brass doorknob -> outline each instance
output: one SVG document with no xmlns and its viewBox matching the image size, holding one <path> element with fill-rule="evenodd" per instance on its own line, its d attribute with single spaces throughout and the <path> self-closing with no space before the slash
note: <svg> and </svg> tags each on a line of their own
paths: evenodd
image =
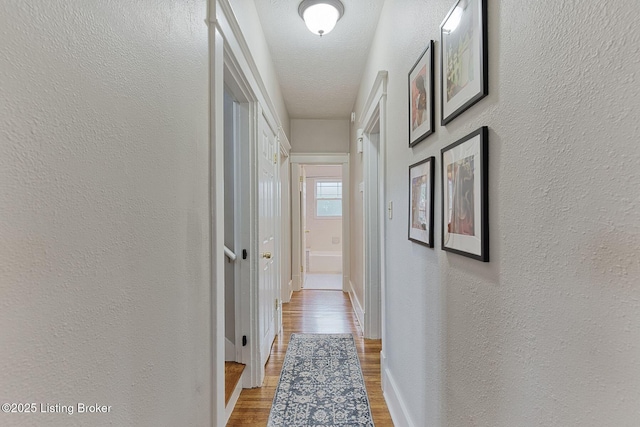
<svg viewBox="0 0 640 427">
<path fill-rule="evenodd" d="M 266 259 L 271 259 L 272 255 L 270 252 L 266 252 L 262 254 L 262 257 Z"/>
</svg>

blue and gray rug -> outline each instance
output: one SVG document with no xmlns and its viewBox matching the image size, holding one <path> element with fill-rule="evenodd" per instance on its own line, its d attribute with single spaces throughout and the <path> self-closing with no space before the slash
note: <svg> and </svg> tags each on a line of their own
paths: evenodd
<svg viewBox="0 0 640 427">
<path fill-rule="evenodd" d="M 352 334 L 292 334 L 285 358 L 282 370 L 269 417 L 268 427 L 282 426 L 286 427 L 347 426 L 361 426 L 374 427 L 363 376 Z"/>
</svg>

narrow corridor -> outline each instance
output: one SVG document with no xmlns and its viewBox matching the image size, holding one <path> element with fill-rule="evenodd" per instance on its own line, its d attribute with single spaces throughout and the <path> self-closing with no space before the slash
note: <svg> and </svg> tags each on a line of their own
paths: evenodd
<svg viewBox="0 0 640 427">
<path fill-rule="evenodd" d="M 313 273 L 309 273 L 305 275 L 304 288 L 306 290 L 342 290 L 342 282 L 343 278 L 341 274 L 327 274 Z"/>
<path fill-rule="evenodd" d="M 354 336 L 376 427 L 393 426 L 390 415 L 383 397 L 380 380 L 380 362 L 381 340 L 364 340 L 357 328 L 357 320 L 347 294 L 340 291 L 314 290 L 305 290 L 294 293 L 290 303 L 283 305 L 283 333 L 277 336 L 272 348 L 271 356 L 267 363 L 263 387 L 243 390 L 229 421 L 226 426 L 266 426 L 272 402 L 278 382 L 288 343 L 292 333 L 352 333 Z"/>
</svg>

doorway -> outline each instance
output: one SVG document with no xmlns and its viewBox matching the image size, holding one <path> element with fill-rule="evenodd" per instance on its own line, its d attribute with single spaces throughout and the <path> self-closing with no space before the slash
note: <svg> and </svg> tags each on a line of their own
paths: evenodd
<svg viewBox="0 0 640 427">
<path fill-rule="evenodd" d="M 253 202 L 256 198 L 256 187 L 255 183 L 257 172 L 254 168 L 253 161 L 256 156 L 254 126 L 257 108 L 254 94 L 244 83 L 236 65 L 226 57 L 223 66 L 222 80 L 223 103 L 222 107 L 223 139 L 223 155 L 220 167 L 223 171 L 224 183 L 224 203 L 223 232 L 225 249 L 223 282 L 224 286 L 224 309 L 221 317 L 224 323 L 224 362 L 235 362 L 245 365 L 239 383 L 243 388 L 254 387 L 260 380 L 259 349 L 257 335 L 256 315 L 252 308 L 256 307 L 252 301 L 258 295 L 257 288 L 256 257 L 250 257 L 249 254 L 257 253 L 257 236 L 256 215 L 253 208 Z M 233 402 L 226 407 L 233 406 Z"/>
<path fill-rule="evenodd" d="M 229 88 L 225 86 L 224 95 L 224 213 L 224 230 L 225 264 L 224 268 L 225 286 L 224 292 L 225 298 L 225 362 L 229 361 L 238 362 L 239 358 L 236 349 L 236 321 L 235 300 L 237 268 L 236 259 L 237 246 L 236 231 L 236 165 L 236 128 L 233 124 L 237 122 L 236 106 L 237 101 L 233 96 Z"/>
<path fill-rule="evenodd" d="M 342 165 L 310 165 L 301 165 L 301 171 L 304 181 L 304 187 L 301 199 L 301 222 L 303 226 L 302 240 L 304 277 L 302 283 L 302 289 L 327 290 L 342 290 L 342 266 L 343 262 L 342 243 L 342 226 L 343 219 L 342 206 L 343 202 L 342 191 Z"/>
<path fill-rule="evenodd" d="M 392 201 L 387 204 L 385 192 L 386 134 L 386 104 L 387 82 L 388 72 L 380 71 L 377 76 L 363 111 L 363 115 L 360 122 L 363 126 L 362 132 L 363 158 L 363 213 L 364 237 L 363 241 L 364 253 L 364 309 L 362 315 L 364 319 L 364 336 L 373 339 L 382 338 L 383 344 L 383 355 L 385 346 L 385 298 L 386 286 L 385 225 L 387 213 L 392 219 L 393 211 Z"/>
<path fill-rule="evenodd" d="M 292 246 L 292 287 L 295 292 L 304 289 L 332 289 L 345 291 L 348 287 L 350 270 L 349 255 L 349 154 L 290 154 L 292 183 L 298 184 L 291 186 L 292 230 L 291 240 Z"/>
</svg>

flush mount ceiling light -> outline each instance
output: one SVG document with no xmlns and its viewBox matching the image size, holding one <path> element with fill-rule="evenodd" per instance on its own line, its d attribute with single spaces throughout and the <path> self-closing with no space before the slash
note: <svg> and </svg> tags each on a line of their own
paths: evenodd
<svg viewBox="0 0 640 427">
<path fill-rule="evenodd" d="M 300 3 L 298 10 L 299 14 L 305 22 L 309 30 L 313 33 L 322 36 L 329 33 L 335 26 L 337 22 L 344 14 L 344 6 L 340 0 L 305 0 Z"/>
<path fill-rule="evenodd" d="M 461 0 L 455 7 L 447 19 L 443 26 L 443 33 L 450 34 L 456 30 L 460 23 L 463 15 L 468 5 L 468 0 Z"/>
</svg>

